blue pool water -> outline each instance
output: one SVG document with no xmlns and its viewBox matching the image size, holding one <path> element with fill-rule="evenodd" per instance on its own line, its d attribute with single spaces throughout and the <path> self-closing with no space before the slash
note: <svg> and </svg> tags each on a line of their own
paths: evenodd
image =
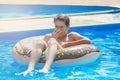
<svg viewBox="0 0 120 80">
<path fill-rule="evenodd" d="M 23 71 L 27 68 L 27 65 L 25 64 L 17 63 L 14 59 L 14 58 L 11 54 L 12 47 L 14 46 L 16 42 L 24 38 L 32 36 L 44 35 L 44 34 L 52 32 L 52 29 L 42 30 L 23 31 L 19 32 L 1 33 L 0 34 L 0 66 L 1 64 L 0 71 L 0 80 L 119 80 L 120 78 L 120 27 L 120 23 L 116 24 L 113 24 L 97 25 L 82 27 L 72 27 L 68 32 L 75 31 L 91 39 L 93 45 L 97 46 L 101 52 L 101 54 L 97 61 L 93 62 L 88 64 L 82 65 L 70 66 L 69 65 L 64 67 L 56 67 L 52 66 L 49 73 L 45 74 L 35 74 L 35 71 L 24 77 L 25 76 L 19 76 L 15 75 L 16 72 L 20 72 Z M 39 65 L 38 65 L 37 64 L 36 69 L 39 69 L 43 67 Z"/>
<path fill-rule="evenodd" d="M 51 15 L 55 15 L 59 13 L 69 14 L 82 13 L 89 12 L 100 11 L 111 10 L 115 10 L 120 9 L 116 7 L 100 6 L 78 6 L 72 5 L 74 6 L 70 5 L 16 5 L 4 4 L 0 4 L 0 18 L 16 18 L 23 17 L 38 16 L 42 16 Z"/>
</svg>

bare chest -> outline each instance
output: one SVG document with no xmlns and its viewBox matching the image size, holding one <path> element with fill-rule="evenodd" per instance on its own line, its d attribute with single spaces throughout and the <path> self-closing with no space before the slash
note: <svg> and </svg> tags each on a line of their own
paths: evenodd
<svg viewBox="0 0 120 80">
<path fill-rule="evenodd" d="M 57 40 L 58 43 L 61 44 L 65 42 L 70 42 L 72 40 L 68 37 L 66 38 L 61 40 Z"/>
</svg>

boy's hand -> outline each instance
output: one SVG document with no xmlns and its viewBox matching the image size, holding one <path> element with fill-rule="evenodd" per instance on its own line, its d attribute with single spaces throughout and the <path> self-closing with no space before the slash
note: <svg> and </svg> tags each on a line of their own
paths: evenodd
<svg viewBox="0 0 120 80">
<path fill-rule="evenodd" d="M 58 39 L 61 34 L 62 31 L 59 29 L 58 30 L 54 30 L 52 34 L 52 37 L 56 39 Z"/>
</svg>

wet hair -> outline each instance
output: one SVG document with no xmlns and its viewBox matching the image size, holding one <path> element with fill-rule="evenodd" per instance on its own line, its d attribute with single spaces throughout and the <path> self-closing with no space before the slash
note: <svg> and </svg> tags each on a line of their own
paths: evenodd
<svg viewBox="0 0 120 80">
<path fill-rule="evenodd" d="M 70 25 L 70 21 L 69 16 L 68 16 L 64 14 L 58 14 L 58 15 L 54 17 L 54 22 L 58 20 L 65 22 L 66 27 L 67 26 Z"/>
</svg>

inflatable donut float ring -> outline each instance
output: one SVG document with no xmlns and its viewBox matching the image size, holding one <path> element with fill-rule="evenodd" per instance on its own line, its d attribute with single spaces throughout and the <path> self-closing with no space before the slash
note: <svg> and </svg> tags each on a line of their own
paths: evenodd
<svg viewBox="0 0 120 80">
<path fill-rule="evenodd" d="M 95 61 L 98 57 L 100 53 L 99 52 L 98 48 L 93 45 L 89 44 L 81 44 L 83 45 L 71 46 L 73 47 L 64 48 L 63 50 L 59 49 L 56 53 L 56 56 L 53 63 L 56 64 L 62 64 L 73 63 L 77 62 L 78 63 L 79 61 L 79 64 L 83 64 L 88 63 L 92 61 Z M 17 59 L 21 61 L 28 62 L 29 62 L 30 58 L 30 55 L 32 51 L 33 48 L 34 50 L 33 45 L 34 45 L 33 42 L 35 39 L 36 38 L 40 37 L 42 36 L 38 36 L 34 37 L 26 38 L 16 43 L 12 50 L 12 55 Z M 44 55 L 44 51 L 41 57 L 39 62 L 40 64 L 44 64 L 46 60 L 45 56 Z M 22 43 L 22 47 L 21 45 Z"/>
</svg>

